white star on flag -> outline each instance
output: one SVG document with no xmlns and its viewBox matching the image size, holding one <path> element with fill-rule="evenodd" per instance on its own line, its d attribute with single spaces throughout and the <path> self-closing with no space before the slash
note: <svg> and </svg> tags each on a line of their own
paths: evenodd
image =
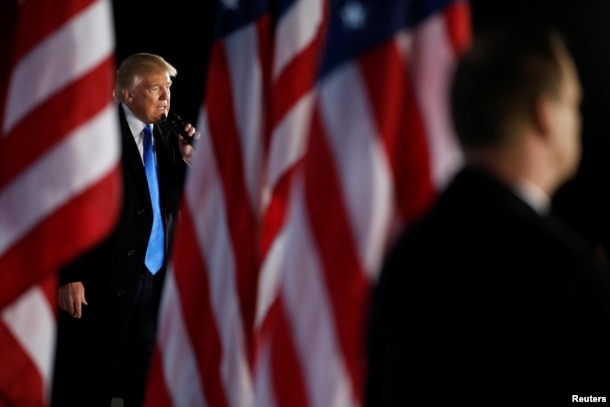
<svg viewBox="0 0 610 407">
<path fill-rule="evenodd" d="M 240 0 L 221 0 L 222 3 L 225 8 L 232 10 L 238 9 Z"/>
<path fill-rule="evenodd" d="M 341 11 L 341 18 L 348 29 L 356 30 L 363 27 L 365 23 L 366 19 L 366 11 L 361 3 L 355 2 L 348 2 Z"/>
</svg>

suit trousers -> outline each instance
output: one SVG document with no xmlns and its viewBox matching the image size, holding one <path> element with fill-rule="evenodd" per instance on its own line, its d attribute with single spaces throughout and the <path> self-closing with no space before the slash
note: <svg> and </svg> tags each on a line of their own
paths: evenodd
<svg viewBox="0 0 610 407">
<path fill-rule="evenodd" d="M 96 298 L 89 300 L 89 305 L 84 308 L 82 319 L 75 319 L 63 311 L 59 313 L 59 323 L 64 325 L 63 333 L 58 339 L 51 407 L 110 407 L 112 398 L 122 398 L 124 407 L 142 407 L 145 395 L 147 378 L 156 338 L 158 307 L 161 288 L 161 272 L 154 276 L 143 266 L 138 278 L 132 304 L 126 304 L 120 308 L 131 314 L 126 325 L 119 321 L 122 317 L 114 311 L 110 313 L 107 303 L 99 304 Z"/>
<path fill-rule="evenodd" d="M 147 378 L 155 343 L 157 324 L 158 307 L 159 275 L 153 275 L 143 266 L 136 290 L 131 322 L 129 328 L 120 370 L 121 374 L 119 386 L 124 400 L 124 407 L 142 407 L 145 395 Z"/>
</svg>

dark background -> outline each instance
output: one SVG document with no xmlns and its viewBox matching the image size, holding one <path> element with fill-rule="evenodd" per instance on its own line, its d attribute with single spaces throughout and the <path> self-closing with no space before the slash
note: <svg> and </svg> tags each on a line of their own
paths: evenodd
<svg viewBox="0 0 610 407">
<path fill-rule="evenodd" d="M 172 0 L 168 1 L 154 0 L 113 0 L 115 19 L 117 65 L 129 55 L 138 52 L 146 52 L 159 54 L 178 69 L 178 73 L 172 87 L 172 110 L 179 114 L 184 120 L 195 124 L 202 99 L 204 90 L 208 54 L 212 37 L 215 12 L 218 0 L 205 0 L 201 2 L 190 0 Z"/>
<path fill-rule="evenodd" d="M 595 243 L 600 243 L 610 248 L 610 199 L 606 191 L 610 173 L 610 123 L 608 112 L 610 101 L 610 0 L 472 0 L 470 4 L 474 31 L 490 26 L 525 20 L 532 20 L 559 28 L 567 39 L 580 74 L 584 95 L 582 107 L 583 119 L 583 160 L 578 176 L 564 186 L 555 197 L 557 213 L 574 226 Z M 117 63 L 134 52 L 148 52 L 160 54 L 179 70 L 172 89 L 172 110 L 180 114 L 185 121 L 196 122 L 204 91 L 207 62 L 212 37 L 217 0 L 194 1 L 190 0 L 153 1 L 133 0 L 114 0 Z"/>
<path fill-rule="evenodd" d="M 560 29 L 567 40 L 578 69 L 583 90 L 582 117 L 582 134 L 583 156 L 579 172 L 576 177 L 561 188 L 554 198 L 556 213 L 582 232 L 588 239 L 604 248 L 606 253 L 610 253 L 610 197 L 608 193 L 608 184 L 610 180 L 610 122 L 608 113 L 610 104 L 610 0 L 524 0 L 518 1 L 476 0 L 471 2 L 475 31 L 484 27 L 523 20 L 531 20 Z"/>
</svg>

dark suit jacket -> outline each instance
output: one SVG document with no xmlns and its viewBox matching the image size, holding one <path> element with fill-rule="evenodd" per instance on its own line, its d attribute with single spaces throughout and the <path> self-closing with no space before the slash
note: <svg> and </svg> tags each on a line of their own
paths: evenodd
<svg viewBox="0 0 610 407">
<path fill-rule="evenodd" d="M 80 367 L 82 376 L 95 373 L 96 379 L 102 381 L 115 371 L 126 334 L 127 324 L 130 318 L 139 276 L 143 269 L 145 253 L 152 224 L 152 209 L 145 172 L 141 157 L 124 115 L 123 109 L 119 106 L 122 143 L 122 207 L 115 229 L 103 242 L 63 268 L 60 273 L 60 284 L 76 281 L 83 282 L 88 305 L 83 308 L 83 318 L 76 320 L 60 311 L 58 345 L 58 358 L 77 357 L 77 361 L 60 360 L 59 367 L 73 368 L 71 364 L 76 362 Z M 167 260 L 171 247 L 174 227 L 178 213 L 186 171 L 186 165 L 179 150 L 177 138 L 167 133 L 159 126 L 153 126 L 158 170 L 161 208 L 166 232 Z M 159 282 L 163 282 L 165 265 L 154 278 Z M 161 292 L 161 284 L 157 284 L 157 300 Z M 85 371 L 88 366 L 95 368 L 93 372 Z"/>
<path fill-rule="evenodd" d="M 483 172 L 468 168 L 461 171 L 440 197 L 436 205 L 421 222 L 407 229 L 387 256 L 374 296 L 369 325 L 366 406 L 478 405 L 567 405 L 572 403 L 572 396 L 605 396 L 610 402 L 610 281 L 607 266 L 600 262 L 591 248 L 577 238 L 556 219 L 540 216 L 507 187 Z"/>
</svg>

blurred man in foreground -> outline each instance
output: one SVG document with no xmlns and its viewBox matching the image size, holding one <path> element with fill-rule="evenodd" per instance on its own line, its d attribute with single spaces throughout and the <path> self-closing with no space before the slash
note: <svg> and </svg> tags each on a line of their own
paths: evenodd
<svg viewBox="0 0 610 407">
<path fill-rule="evenodd" d="M 423 219 L 405 231 L 387 257 L 374 296 L 369 329 L 368 368 L 366 406 L 479 405 L 566 405 L 573 402 L 573 396 L 610 398 L 610 280 L 607 269 L 591 247 L 551 216 L 550 199 L 561 185 L 576 174 L 580 159 L 580 117 L 581 89 L 576 68 L 563 39 L 558 32 L 524 28 L 512 30 L 506 27 L 492 32 L 480 33 L 457 66 L 451 89 L 451 106 L 455 128 L 467 162 Z"/>
</svg>

